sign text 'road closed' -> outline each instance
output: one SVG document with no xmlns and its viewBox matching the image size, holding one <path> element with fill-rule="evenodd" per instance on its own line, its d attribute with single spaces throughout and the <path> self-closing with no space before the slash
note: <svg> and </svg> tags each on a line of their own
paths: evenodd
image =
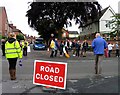
<svg viewBox="0 0 120 95">
<path fill-rule="evenodd" d="M 33 83 L 39 85 L 48 86 L 56 88 L 65 89 L 66 87 L 66 81 L 67 67 L 67 63 L 59 62 L 47 61 L 35 60 L 34 65 L 34 72 L 33 79 Z"/>
</svg>

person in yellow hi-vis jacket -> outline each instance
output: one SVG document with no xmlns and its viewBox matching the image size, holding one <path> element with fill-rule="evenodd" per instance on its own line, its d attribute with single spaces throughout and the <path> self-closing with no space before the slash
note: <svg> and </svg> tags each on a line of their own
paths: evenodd
<svg viewBox="0 0 120 95">
<path fill-rule="evenodd" d="M 10 78 L 11 80 L 15 80 L 16 78 L 16 67 L 17 59 L 20 58 L 21 60 L 22 56 L 22 50 L 19 43 L 16 39 L 16 35 L 14 33 L 10 33 L 9 37 L 6 43 L 5 44 L 5 54 L 7 61 L 8 59 L 9 64 L 9 68 Z"/>
<path fill-rule="evenodd" d="M 24 45 L 24 41 L 23 39 L 20 43 L 20 45 L 23 51 Z"/>
<path fill-rule="evenodd" d="M 53 57 L 55 51 L 54 47 L 55 49 L 55 39 L 52 39 L 50 44 L 51 52 L 50 57 Z"/>
</svg>

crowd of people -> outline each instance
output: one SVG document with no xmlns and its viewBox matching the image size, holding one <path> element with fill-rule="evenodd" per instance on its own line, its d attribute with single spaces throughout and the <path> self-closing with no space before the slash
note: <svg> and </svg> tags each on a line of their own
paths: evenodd
<svg viewBox="0 0 120 95">
<path fill-rule="evenodd" d="M 68 55 L 70 50 L 71 51 L 72 51 L 73 56 L 78 56 L 79 58 L 80 55 L 84 57 L 86 57 L 86 52 L 88 49 L 88 44 L 87 40 L 83 41 L 83 43 L 79 43 L 81 42 L 78 40 L 73 40 L 73 41 L 66 39 L 65 41 L 61 40 L 62 41 L 58 42 L 57 38 L 53 38 L 50 42 L 50 46 L 49 44 L 50 47 L 48 48 L 51 48 L 51 52 L 50 57 L 56 57 L 58 54 L 58 50 L 60 54 L 59 53 L 60 57 L 65 56 L 65 51 Z M 80 52 L 81 50 L 81 54 Z"/>
<path fill-rule="evenodd" d="M 50 42 L 49 48 L 51 48 L 51 53 L 50 57 L 56 57 L 58 54 L 60 57 L 65 56 L 65 52 L 67 52 L 68 55 L 70 51 L 71 53 L 72 51 L 72 56 L 74 56 L 81 57 L 79 56 L 83 57 L 86 57 L 86 53 L 90 48 L 91 44 L 88 43 L 87 40 L 85 40 L 82 42 L 79 40 L 74 40 L 76 39 L 72 40 L 69 40 L 67 39 L 63 41 L 64 40 L 58 41 L 57 38 L 53 38 Z M 105 57 L 111 57 L 113 51 L 115 51 L 115 56 L 118 57 L 119 57 L 119 46 L 118 42 L 116 42 L 113 44 L 109 42 L 108 43 L 107 42 L 108 46 L 105 50 L 104 48 Z M 59 55 L 58 53 L 59 50 Z"/>
</svg>

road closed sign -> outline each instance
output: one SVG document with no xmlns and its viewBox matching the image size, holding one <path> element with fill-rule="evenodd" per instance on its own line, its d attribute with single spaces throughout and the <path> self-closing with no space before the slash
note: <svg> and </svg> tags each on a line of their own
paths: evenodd
<svg viewBox="0 0 120 95">
<path fill-rule="evenodd" d="M 46 61 L 39 60 L 35 60 L 34 63 L 34 71 L 33 80 L 33 84 L 47 86 L 55 88 L 64 89 L 66 89 L 66 81 L 67 67 L 67 63 L 60 62 Z"/>
</svg>

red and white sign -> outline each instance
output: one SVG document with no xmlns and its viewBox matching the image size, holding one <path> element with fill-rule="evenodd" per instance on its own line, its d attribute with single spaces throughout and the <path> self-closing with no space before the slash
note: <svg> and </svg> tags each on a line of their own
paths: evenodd
<svg viewBox="0 0 120 95">
<path fill-rule="evenodd" d="M 60 62 L 46 61 L 39 60 L 35 60 L 34 63 L 34 71 L 33 80 L 33 84 L 47 86 L 61 89 L 65 89 L 66 87 L 66 81 L 67 67 L 67 63 Z"/>
</svg>

